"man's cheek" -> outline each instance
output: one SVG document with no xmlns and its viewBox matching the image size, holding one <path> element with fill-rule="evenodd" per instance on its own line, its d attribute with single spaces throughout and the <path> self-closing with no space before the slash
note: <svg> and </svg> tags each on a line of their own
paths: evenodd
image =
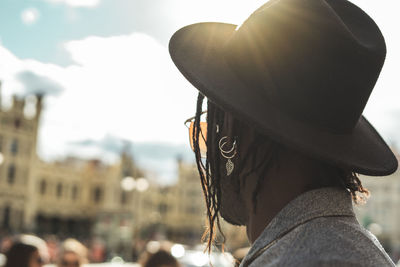
<svg viewBox="0 0 400 267">
<path fill-rule="evenodd" d="M 237 225 L 245 225 L 247 221 L 248 213 L 243 200 L 237 187 L 234 181 L 225 176 L 221 178 L 221 208 L 220 213 L 223 218 L 230 223 Z"/>
</svg>

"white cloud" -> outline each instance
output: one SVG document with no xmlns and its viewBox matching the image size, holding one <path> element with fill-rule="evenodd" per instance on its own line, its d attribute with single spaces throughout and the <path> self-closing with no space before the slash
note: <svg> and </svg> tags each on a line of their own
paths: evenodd
<svg viewBox="0 0 400 267">
<path fill-rule="evenodd" d="M 47 2 L 56 3 L 62 3 L 72 7 L 94 7 L 100 4 L 100 0 L 46 0 Z"/>
<path fill-rule="evenodd" d="M 22 92 L 26 89 L 22 83 L 16 79 L 16 74 L 25 71 L 30 71 L 41 77 L 47 77 L 65 89 L 58 96 L 51 96 L 46 99 L 46 108 L 43 114 L 40 135 L 42 154 L 49 155 L 61 155 L 71 150 L 68 143 L 85 139 L 101 140 L 106 135 L 118 136 L 135 142 L 148 141 L 187 143 L 187 132 L 183 125 L 184 119 L 194 115 L 196 92 L 177 70 L 171 61 L 167 49 L 147 35 L 139 33 L 117 36 L 107 38 L 94 36 L 66 43 L 65 47 L 76 64 L 65 67 L 40 62 L 33 60 L 21 60 L 0 45 L 0 77 L 4 82 L 4 93 L 8 95 L 12 92 Z M 367 11 L 376 19 L 386 38 L 388 49 L 386 63 L 365 111 L 367 117 L 385 137 L 400 140 L 398 118 L 393 115 L 399 108 L 398 86 L 399 53 L 397 49 L 400 39 L 399 32 L 393 20 L 394 16 L 385 13 L 388 9 L 380 11 L 366 4 Z M 66 0 L 47 0 L 50 1 L 67 3 Z M 389 10 L 397 10 L 393 4 Z M 188 18 L 188 24 L 194 21 Z"/>
<path fill-rule="evenodd" d="M 32 24 L 36 23 L 40 16 L 40 15 L 39 11 L 35 8 L 28 8 L 24 10 L 23 10 L 21 14 L 21 18 L 24 24 L 28 25 L 32 25 Z"/>
<path fill-rule="evenodd" d="M 170 59 L 166 48 L 147 35 L 139 33 L 106 38 L 100 37 L 89 37 L 82 40 L 72 41 L 65 44 L 76 64 L 65 67 L 50 64 L 46 64 L 33 60 L 20 60 L 4 48 L 0 46 L 0 77 L 4 82 L 4 93 L 9 95 L 13 92 L 24 92 L 27 88 L 16 78 L 17 74 L 26 71 L 35 73 L 37 77 L 46 77 L 65 89 L 56 96 L 47 96 L 40 134 L 41 154 L 46 156 L 53 155 L 61 155 L 70 149 L 68 143 L 84 139 L 92 139 L 99 140 L 108 134 L 130 140 L 135 142 L 148 141 L 183 143 L 187 142 L 187 131 L 182 122 L 187 118 L 192 116 L 195 111 L 196 92 L 177 70 Z"/>
</svg>

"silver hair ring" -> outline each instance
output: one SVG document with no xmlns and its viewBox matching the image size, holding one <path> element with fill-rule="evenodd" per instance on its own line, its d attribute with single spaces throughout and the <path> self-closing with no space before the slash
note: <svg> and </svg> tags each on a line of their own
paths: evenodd
<svg viewBox="0 0 400 267">
<path fill-rule="evenodd" d="M 221 138 L 219 142 L 219 148 L 221 152 L 221 154 L 224 153 L 224 154 L 228 154 L 232 152 L 235 148 L 236 144 L 236 140 L 234 140 L 233 144 L 231 149 L 227 151 L 223 149 L 223 148 L 227 142 L 222 143 L 224 140 L 228 138 L 228 136 L 225 136 Z M 224 157 L 226 156 L 224 155 L 223 155 Z"/>
<path fill-rule="evenodd" d="M 222 142 L 228 138 L 229 137 L 225 136 L 221 138 L 219 142 L 219 146 L 220 152 L 223 157 L 227 159 L 226 166 L 227 174 L 225 175 L 230 176 L 231 172 L 232 173 L 234 168 L 234 164 L 231 160 L 232 158 L 236 156 L 237 152 L 236 150 L 234 151 L 234 150 L 236 147 L 236 139 L 233 143 L 232 148 L 228 151 L 223 150 L 223 147 L 228 143 L 226 142 Z M 234 152 L 233 155 L 229 156 L 225 155 L 231 153 L 233 150 Z"/>
</svg>

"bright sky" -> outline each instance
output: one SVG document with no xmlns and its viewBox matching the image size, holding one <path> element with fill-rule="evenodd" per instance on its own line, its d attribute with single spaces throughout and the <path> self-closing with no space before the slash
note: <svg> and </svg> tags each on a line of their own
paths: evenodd
<svg viewBox="0 0 400 267">
<path fill-rule="evenodd" d="M 239 24 L 256 8 L 265 1 L 247 0 L 238 1 L 230 0 L 188 0 L 184 1 L 170 0 L 1 0 L 0 5 L 0 78 L 3 82 L 3 96 L 9 96 L 13 93 L 24 94 L 41 90 L 48 92 L 40 133 L 40 153 L 46 157 L 61 156 L 71 151 L 70 143 L 85 140 L 102 140 L 109 135 L 137 142 L 187 143 L 187 132 L 183 125 L 185 119 L 193 115 L 195 109 L 196 91 L 178 72 L 170 59 L 167 47 L 169 38 L 177 29 L 191 23 L 203 21 L 218 21 Z M 388 141 L 396 140 L 400 143 L 400 103 L 399 81 L 400 59 L 400 17 L 397 13 L 400 8 L 400 0 L 360 0 L 355 2 L 374 18 L 386 38 L 388 51 L 386 63 L 380 78 L 364 113 Z"/>
</svg>

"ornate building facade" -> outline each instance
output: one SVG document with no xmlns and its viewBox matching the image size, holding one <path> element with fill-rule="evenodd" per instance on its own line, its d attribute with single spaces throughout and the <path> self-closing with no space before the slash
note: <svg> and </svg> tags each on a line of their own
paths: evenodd
<svg viewBox="0 0 400 267">
<path fill-rule="evenodd" d="M 119 161 L 111 165 L 105 164 L 98 160 L 82 160 L 74 158 L 67 158 L 61 161 L 47 162 L 40 159 L 36 154 L 37 138 L 42 107 L 42 96 L 37 95 L 28 103 L 27 99 L 14 97 L 12 106 L 8 109 L 0 109 L 0 233 L 11 233 L 32 232 L 41 236 L 56 235 L 61 238 L 72 237 L 83 239 L 96 237 L 104 242 L 110 252 L 129 260 L 133 242 L 145 239 L 168 239 L 175 242 L 191 245 L 198 245 L 205 227 L 205 208 L 204 199 L 195 165 L 177 159 L 177 183 L 169 186 L 162 186 L 145 178 L 145 172 L 135 164 L 127 149 L 121 153 Z M 34 103 L 34 112 L 26 115 L 26 106 Z M 234 235 L 238 233 L 237 229 L 226 226 L 227 231 L 233 230 Z M 131 186 L 126 187 L 126 181 L 130 182 Z"/>
<path fill-rule="evenodd" d="M 1 229 L 11 231 L 16 231 L 27 228 L 31 217 L 31 198 L 33 187 L 32 179 L 34 162 L 36 157 L 36 147 L 37 133 L 42 105 L 42 96 L 36 96 L 35 113 L 29 117 L 25 116 L 26 99 L 13 98 L 13 104 L 11 108 L 6 110 L 0 106 L 0 215 L 0 225 Z"/>
</svg>

